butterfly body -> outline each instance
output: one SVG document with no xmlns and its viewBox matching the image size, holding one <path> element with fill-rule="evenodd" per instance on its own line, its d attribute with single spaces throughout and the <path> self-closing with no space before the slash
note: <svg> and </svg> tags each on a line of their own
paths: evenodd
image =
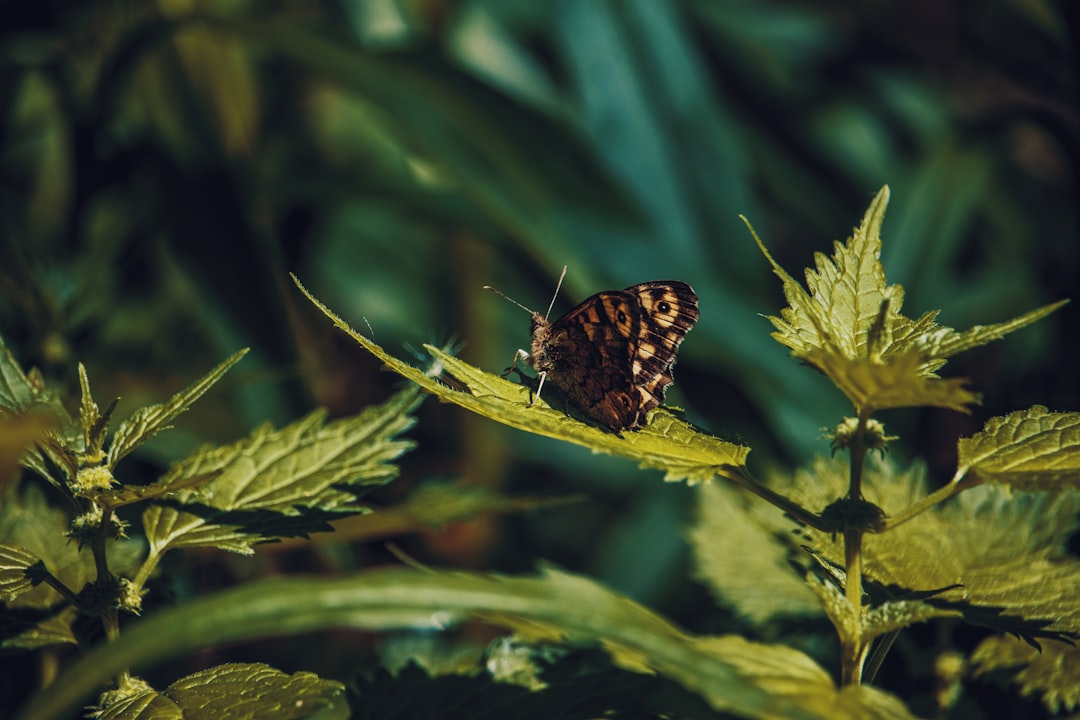
<svg viewBox="0 0 1080 720">
<path fill-rule="evenodd" d="M 519 352 L 539 374 L 542 380 L 557 386 L 568 401 L 590 419 L 615 432 L 644 426 L 648 412 L 663 402 L 666 388 L 673 382 L 673 370 L 679 345 L 700 316 L 697 298 L 691 286 L 679 281 L 655 281 L 634 285 L 624 290 L 606 291 L 595 294 L 558 319 L 550 321 L 533 311 L 531 353 Z"/>
</svg>

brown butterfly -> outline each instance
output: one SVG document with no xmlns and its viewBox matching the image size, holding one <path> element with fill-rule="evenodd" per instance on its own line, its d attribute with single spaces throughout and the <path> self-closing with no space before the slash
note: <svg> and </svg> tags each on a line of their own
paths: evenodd
<svg viewBox="0 0 1080 720">
<path fill-rule="evenodd" d="M 518 350 L 507 374 L 516 368 L 518 359 L 527 361 L 539 374 L 538 397 L 545 381 L 549 381 L 561 390 L 567 400 L 587 417 L 614 432 L 644 426 L 647 412 L 663 402 L 666 388 L 673 382 L 673 370 L 679 345 L 700 316 L 697 296 L 688 284 L 678 281 L 652 281 L 631 286 L 623 290 L 603 291 L 590 297 L 560 318 L 552 322 L 489 286 L 485 286 L 532 314 L 531 351 Z M 556 295 L 566 271 L 564 267 Z"/>
</svg>

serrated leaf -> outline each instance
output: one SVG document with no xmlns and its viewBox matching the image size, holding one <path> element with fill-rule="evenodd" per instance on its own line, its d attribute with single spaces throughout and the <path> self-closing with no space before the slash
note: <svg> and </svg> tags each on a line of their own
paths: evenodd
<svg viewBox="0 0 1080 720">
<path fill-rule="evenodd" d="M 278 537 L 303 534 L 326 528 L 327 518 L 366 511 L 355 504 L 355 488 L 386 483 L 398 475 L 397 467 L 390 463 L 413 446 L 411 441 L 393 439 L 415 423 L 410 413 L 419 402 L 416 389 L 409 389 L 352 417 L 325 422 L 325 412 L 318 411 L 277 432 L 267 424 L 255 430 L 249 438 L 224 447 L 204 447 L 171 468 L 158 484 L 165 489 L 187 485 L 193 477 L 209 478 L 199 488 L 178 489 L 172 499 L 160 499 L 143 513 L 143 525 L 155 556 L 180 547 L 212 547 L 249 555 L 254 544 Z"/>
<path fill-rule="evenodd" d="M 959 612 L 964 621 L 1029 638 L 1080 637 L 1080 562 L 1066 552 L 1065 544 L 1075 526 L 1080 496 L 1070 493 L 1011 493 L 997 486 L 985 485 L 967 490 L 883 534 L 867 534 L 863 542 L 863 578 L 887 592 L 890 599 L 919 599 L 944 610 Z M 868 463 L 864 477 L 864 496 L 890 514 L 900 511 L 926 495 L 924 473 L 920 465 L 900 472 L 891 463 L 875 457 Z M 818 460 L 809 472 L 799 472 L 782 491 L 808 507 L 820 507 L 846 492 L 848 467 L 842 460 Z M 803 529 L 814 551 L 842 568 L 844 555 L 841 541 L 826 533 Z"/>
<path fill-rule="evenodd" d="M 13 411 L 22 411 L 46 400 L 49 396 L 43 384 L 31 380 L 24 371 L 10 350 L 0 336 L 0 407 Z"/>
<path fill-rule="evenodd" d="M 872 408 L 877 410 L 921 406 L 941 407 L 969 413 L 969 405 L 979 402 L 979 395 L 965 388 L 966 379 L 945 379 L 926 373 L 925 355 L 918 350 L 910 349 L 893 355 L 888 362 L 873 358 L 848 358 L 837 354 L 815 349 L 808 352 L 804 359 L 824 372 L 851 401 L 856 408 Z"/>
<path fill-rule="evenodd" d="M 934 374 L 952 355 L 994 341 L 1043 317 L 1064 305 L 1067 300 L 1048 305 L 1003 323 L 974 327 L 961 333 L 935 324 L 936 312 L 926 313 L 915 321 L 901 314 L 904 297 L 903 287 L 888 284 L 880 261 L 881 245 L 880 231 L 890 192 L 886 185 L 873 200 L 861 223 L 846 243 L 834 243 L 834 255 L 815 254 L 815 269 L 806 271 L 806 290 L 775 261 L 755 233 L 753 237 L 782 283 L 789 306 L 781 310 L 780 317 L 768 317 L 777 331 L 772 336 L 791 350 L 792 355 L 817 368 L 848 396 L 857 409 L 869 411 L 898 407 L 928 405 L 962 410 L 978 400 L 978 396 L 962 388 L 962 381 L 943 381 Z"/>
<path fill-rule="evenodd" d="M 299 672 L 289 675 L 268 665 L 259 663 L 243 664 L 238 663 L 215 666 L 181 678 L 159 693 L 150 688 L 137 688 L 132 693 L 111 701 L 99 710 L 95 720 L 215 720 L 222 717 L 231 720 L 260 720 L 267 717 L 276 720 L 298 720 L 315 716 L 322 718 L 345 718 L 349 716 L 342 683 L 323 679 L 310 672 Z"/>
<path fill-rule="evenodd" d="M 1080 704 L 1080 649 L 1075 645 L 1051 640 L 1040 643 L 1041 647 L 1037 649 L 1017 638 L 1010 636 L 995 636 L 983 640 L 972 655 L 971 660 L 976 677 L 999 671 L 1005 671 L 1022 696 L 1038 695 L 1051 714 L 1074 711 Z"/>
<path fill-rule="evenodd" d="M 706 481 L 718 475 L 730 475 L 731 468 L 744 466 L 749 449 L 706 435 L 662 408 L 650 412 L 647 426 L 639 430 L 617 435 L 577 420 L 551 407 L 541 398 L 531 408 L 528 388 L 472 366 L 430 345 L 424 346 L 436 361 L 435 369 L 429 373 L 397 359 L 375 343 L 358 333 L 310 294 L 294 276 L 294 282 L 315 306 L 364 348 L 384 362 L 386 366 L 439 398 L 511 427 L 584 446 L 594 451 L 621 456 L 638 462 L 640 466 L 663 470 L 667 481 L 686 480 L 691 483 Z M 465 390 L 453 389 L 432 376 L 444 372 L 452 376 Z"/>
<path fill-rule="evenodd" d="M 651 671 L 670 678 L 705 698 L 714 709 L 745 716 L 776 718 L 912 718 L 898 699 L 865 685 L 838 690 L 827 672 L 802 652 L 786 647 L 752 642 L 736 636 L 703 637 L 686 634 L 654 612 L 583 577 L 548 570 L 539 577 L 495 577 L 471 573 L 440 573 L 395 569 L 365 572 L 349 578 L 284 578 L 262 581 L 187 603 L 131 624 L 117 641 L 95 649 L 73 665 L 44 693 L 23 709 L 20 717 L 48 720 L 68 711 L 119 669 L 138 668 L 153 661 L 215 643 L 281 632 L 294 633 L 335 626 L 375 629 L 402 627 L 440 629 L 469 617 L 512 618 L 558 627 L 566 641 L 615 648 L 614 660 L 620 664 L 627 653 L 647 663 Z"/>
<path fill-rule="evenodd" d="M 173 395 L 169 401 L 139 408 L 117 428 L 108 451 L 107 466 L 112 470 L 120 460 L 156 434 L 167 428 L 169 423 L 186 410 L 200 397 L 220 380 L 222 376 L 249 351 L 245 348 L 235 353 L 217 366 L 204 376 L 187 387 Z"/>
<path fill-rule="evenodd" d="M 978 347 L 1003 338 L 1008 334 L 1031 324 L 1068 304 L 1069 299 L 1049 304 L 1007 321 L 987 326 L 977 325 L 966 331 L 959 332 L 947 327 L 935 327 L 929 331 L 920 333 L 913 337 L 928 355 L 935 358 L 947 358 L 964 351 Z"/>
<path fill-rule="evenodd" d="M 1046 407 L 1037 405 L 1029 409 L 990 419 L 981 431 L 970 438 L 961 439 L 958 444 L 958 477 L 973 474 L 986 481 L 1003 484 L 1022 490 L 1054 490 L 1066 487 L 1076 489 L 1080 488 L 1080 414 L 1051 412 Z"/>
<path fill-rule="evenodd" d="M 26 571 L 40 561 L 36 555 L 17 545 L 0 544 L 0 600 L 5 604 L 9 604 L 17 597 L 33 587 L 32 582 Z"/>
<path fill-rule="evenodd" d="M 780 616 L 820 615 L 821 605 L 799 576 L 791 570 L 790 559 L 794 549 L 790 541 L 794 523 L 777 508 L 724 483 L 700 484 L 697 495 L 697 519 L 689 534 L 698 578 L 705 582 L 713 596 L 722 603 L 731 605 L 738 613 L 753 623 L 765 624 Z"/>
<path fill-rule="evenodd" d="M 867 639 L 876 638 L 887 633 L 897 631 L 915 624 L 934 619 L 960 616 L 959 612 L 933 605 L 927 602 L 911 600 L 901 600 L 881 604 L 869 609 L 865 608 L 862 629 L 863 637 Z"/>
</svg>

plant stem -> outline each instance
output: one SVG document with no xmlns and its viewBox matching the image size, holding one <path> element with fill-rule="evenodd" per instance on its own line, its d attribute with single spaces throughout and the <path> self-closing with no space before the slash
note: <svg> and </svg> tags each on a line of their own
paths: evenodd
<svg viewBox="0 0 1080 720">
<path fill-rule="evenodd" d="M 865 529 L 859 526 L 844 529 L 844 536 L 846 581 L 845 594 L 855 621 L 855 636 L 845 640 L 842 664 L 842 685 L 861 684 L 862 668 L 868 647 L 863 638 L 861 629 L 862 617 L 862 542 Z M 859 412 L 857 427 L 849 445 L 850 461 L 850 479 L 848 499 L 852 501 L 862 501 L 862 477 L 865 460 L 868 450 L 865 440 L 867 424 L 869 419 L 869 410 L 863 407 Z"/>
<path fill-rule="evenodd" d="M 815 529 L 827 532 L 828 530 L 820 515 L 806 509 L 762 484 L 752 476 L 746 467 L 737 467 L 724 467 L 725 472 L 719 474 L 757 495 L 785 512 L 797 521 Z"/>
<path fill-rule="evenodd" d="M 909 506 L 895 515 L 887 518 L 882 533 L 892 529 L 922 513 L 931 507 L 955 495 L 964 490 L 981 484 L 982 480 L 977 477 L 956 478 L 936 491 Z"/>
</svg>

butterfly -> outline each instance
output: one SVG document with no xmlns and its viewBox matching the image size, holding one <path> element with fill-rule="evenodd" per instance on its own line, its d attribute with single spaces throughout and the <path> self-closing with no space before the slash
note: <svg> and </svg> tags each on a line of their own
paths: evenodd
<svg viewBox="0 0 1080 720">
<path fill-rule="evenodd" d="M 666 388 L 673 382 L 673 370 L 679 346 L 700 315 L 697 296 L 689 284 L 679 281 L 653 281 L 633 285 L 623 290 L 602 291 L 590 297 L 555 321 L 548 320 L 555 299 L 544 316 L 518 303 L 494 288 L 485 286 L 531 314 L 531 351 L 517 350 L 512 365 L 504 375 L 516 369 L 518 360 L 526 361 L 539 375 L 536 398 L 547 381 L 561 390 L 567 401 L 588 418 L 614 432 L 642 427 L 646 422 L 646 413 L 663 402 Z M 556 291 L 556 296 L 566 271 L 565 266 Z"/>
</svg>

